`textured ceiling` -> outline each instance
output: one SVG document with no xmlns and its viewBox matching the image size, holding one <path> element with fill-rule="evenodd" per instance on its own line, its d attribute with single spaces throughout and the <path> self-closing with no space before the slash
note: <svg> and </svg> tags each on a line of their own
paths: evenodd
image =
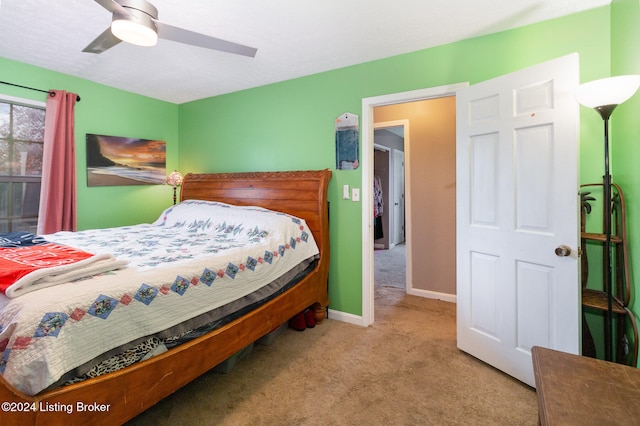
<svg viewBox="0 0 640 426">
<path fill-rule="evenodd" d="M 160 40 L 156 46 L 148 48 L 121 43 L 100 55 L 81 52 L 83 48 L 109 26 L 112 15 L 93 0 L 0 0 L 0 56 L 67 74 L 154 98 L 179 103 L 236 91 L 431 47 L 608 5 L 609 0 L 296 0 L 152 0 L 159 11 L 158 19 L 170 24 L 258 48 L 257 57 L 251 58 Z"/>
</svg>

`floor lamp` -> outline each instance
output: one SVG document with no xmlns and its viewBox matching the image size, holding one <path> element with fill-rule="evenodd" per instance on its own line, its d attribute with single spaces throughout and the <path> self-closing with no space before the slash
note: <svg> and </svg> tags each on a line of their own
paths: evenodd
<svg viewBox="0 0 640 426">
<path fill-rule="evenodd" d="M 603 232 L 605 236 L 605 241 L 603 257 L 603 285 L 607 297 L 606 330 L 608 337 L 605 343 L 605 358 L 608 362 L 613 360 L 612 352 L 613 342 L 613 328 L 612 283 L 613 279 L 612 264 L 612 245 L 611 190 L 612 186 L 609 168 L 609 119 L 614 109 L 634 95 L 640 86 L 640 75 L 625 75 L 592 81 L 581 85 L 578 89 L 576 97 L 580 104 L 595 109 L 600 115 L 604 122 L 604 166 L 603 187 L 604 219 Z"/>
</svg>

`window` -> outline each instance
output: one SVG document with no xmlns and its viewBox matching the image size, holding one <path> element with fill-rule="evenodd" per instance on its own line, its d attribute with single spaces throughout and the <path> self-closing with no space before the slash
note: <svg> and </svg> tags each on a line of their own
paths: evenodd
<svg viewBox="0 0 640 426">
<path fill-rule="evenodd" d="M 42 172 L 43 143 L 44 137 L 45 113 L 45 104 L 36 104 L 0 98 L 0 232 L 28 231 L 36 234 Z"/>
</svg>

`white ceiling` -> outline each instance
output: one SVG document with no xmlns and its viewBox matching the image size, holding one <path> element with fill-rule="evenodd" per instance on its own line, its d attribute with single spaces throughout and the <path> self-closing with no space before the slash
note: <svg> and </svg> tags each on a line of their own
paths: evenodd
<svg viewBox="0 0 640 426">
<path fill-rule="evenodd" d="M 83 48 L 109 26 L 112 15 L 93 0 L 0 0 L 0 56 L 169 102 L 180 103 L 259 86 L 435 46 L 562 16 L 610 4 L 611 0 L 181 0 L 151 0 L 160 12 L 158 18 L 166 23 L 258 48 L 257 57 L 251 58 L 160 40 L 155 47 L 147 48 L 122 43 L 99 55 L 81 52 Z"/>
</svg>

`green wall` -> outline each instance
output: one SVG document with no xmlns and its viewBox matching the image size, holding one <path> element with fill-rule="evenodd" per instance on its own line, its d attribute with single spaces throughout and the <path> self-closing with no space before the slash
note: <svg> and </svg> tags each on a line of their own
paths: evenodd
<svg viewBox="0 0 640 426">
<path fill-rule="evenodd" d="M 110 187 L 87 187 L 86 174 L 86 153 L 85 134 L 92 133 L 164 140 L 167 144 L 167 167 L 170 171 L 178 166 L 178 106 L 173 104 L 137 95 L 81 79 L 5 59 L 0 57 L 0 80 L 45 90 L 55 89 L 78 93 L 82 99 L 75 107 L 76 158 L 78 173 L 78 228 L 82 229 L 118 226 L 155 220 L 161 211 L 172 203 L 172 189 L 164 185 L 145 185 Z M 47 94 L 0 84 L 0 94 L 45 102 Z"/>
<path fill-rule="evenodd" d="M 607 7 L 514 30 L 468 40 L 253 89 L 201 100 L 180 105 L 180 170 L 197 172 L 335 168 L 334 150 L 334 118 L 345 112 L 361 114 L 362 98 L 468 81 L 474 83 L 574 52 L 580 53 L 581 82 L 609 75 L 610 11 Z M 335 171 L 330 188 L 331 216 L 331 265 L 329 291 L 333 309 L 361 316 L 361 264 L 362 260 L 360 204 L 340 199 L 342 184 L 360 187 L 362 182 L 361 169 L 354 171 Z M 600 179 L 601 172 L 589 166 L 600 145 L 600 137 L 593 137 L 589 120 L 582 119 L 586 124 L 582 129 L 581 148 L 582 180 Z"/>
<path fill-rule="evenodd" d="M 631 302 L 632 310 L 637 316 L 640 312 L 640 302 L 638 296 L 640 289 L 640 224 L 638 220 L 640 213 L 640 123 L 637 116 L 640 112 L 640 92 L 628 101 L 616 108 L 611 118 L 611 172 L 613 181 L 619 184 L 624 192 L 627 209 L 627 234 L 629 246 L 631 276 L 634 289 L 634 296 Z M 611 7 L 612 25 L 611 55 L 612 59 L 612 75 L 640 74 L 640 2 L 636 0 L 614 0 Z"/>
</svg>

